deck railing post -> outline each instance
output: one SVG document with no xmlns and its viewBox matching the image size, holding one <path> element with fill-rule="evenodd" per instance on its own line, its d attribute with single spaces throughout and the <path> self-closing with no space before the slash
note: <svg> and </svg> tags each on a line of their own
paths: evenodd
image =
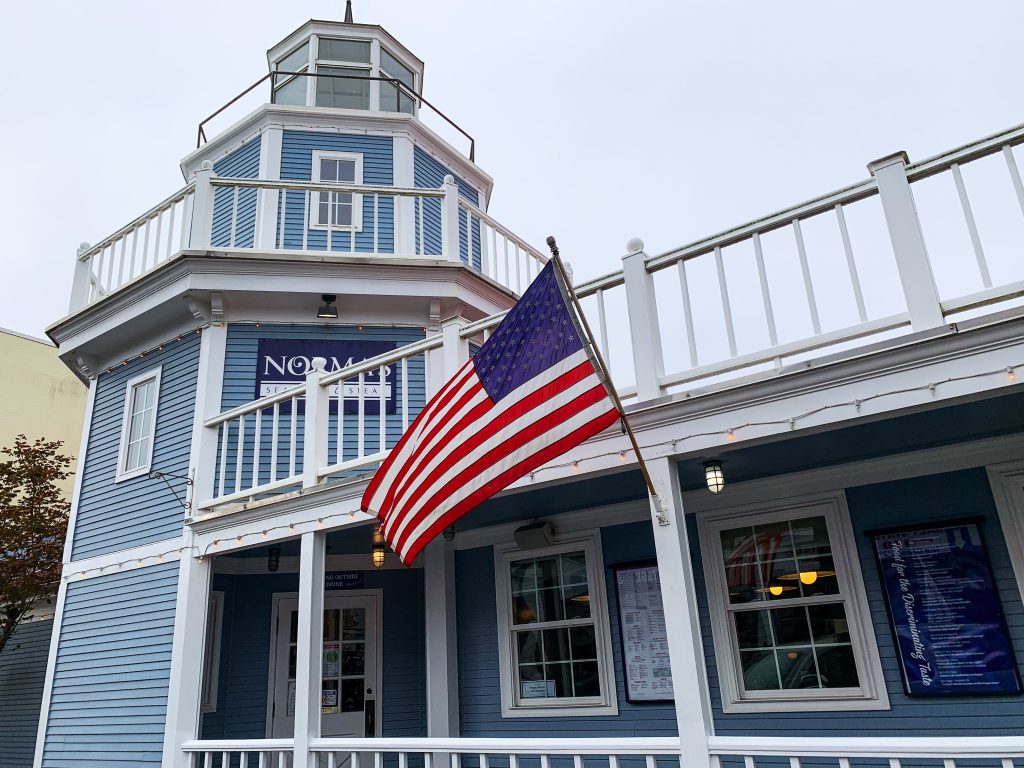
<svg viewBox="0 0 1024 768">
<path fill-rule="evenodd" d="M 214 191 L 211 180 L 214 175 L 212 163 L 208 160 L 203 162 L 200 168 L 195 173 L 195 181 L 193 197 L 192 216 L 189 241 L 189 249 L 204 250 L 210 248 L 214 203 Z"/>
<path fill-rule="evenodd" d="M 445 195 L 441 202 L 441 227 L 442 255 L 445 260 L 455 262 L 461 262 L 460 246 L 459 207 L 459 193 L 454 177 L 446 174 L 441 189 Z"/>
<path fill-rule="evenodd" d="M 868 164 L 868 170 L 875 177 L 912 326 L 916 332 L 945 325 L 937 290 L 911 188 L 906 173 L 906 166 L 909 161 L 905 152 L 899 152 Z"/>
<path fill-rule="evenodd" d="M 441 320 L 442 346 L 427 353 L 427 398 L 432 397 L 469 359 L 469 342 L 461 337 L 461 331 L 469 322 L 460 315 Z"/>
<path fill-rule="evenodd" d="M 320 737 L 322 635 L 325 565 L 325 539 L 321 533 L 309 532 L 301 535 L 299 572 L 298 627 L 296 650 L 296 683 L 293 768 L 316 768 L 316 754 L 310 751 L 310 741 Z"/>
<path fill-rule="evenodd" d="M 77 250 L 74 275 L 69 308 L 69 314 L 85 306 L 89 301 L 89 291 L 92 266 L 92 259 L 83 260 L 82 256 L 89 250 L 90 246 L 88 242 L 82 242 Z"/>
<path fill-rule="evenodd" d="M 660 397 L 663 391 L 660 380 L 664 374 L 664 366 L 657 307 L 653 277 L 646 269 L 647 255 L 644 251 L 644 242 L 638 238 L 633 238 L 627 244 L 627 254 L 623 259 L 623 272 L 635 370 L 638 399 L 642 401 Z"/>
<path fill-rule="evenodd" d="M 424 573 L 426 618 L 427 734 L 429 738 L 453 738 L 459 735 L 458 665 L 457 660 L 454 546 L 447 539 L 439 539 L 429 543 L 424 552 Z"/>
<path fill-rule="evenodd" d="M 305 390 L 305 409 L 303 443 L 303 488 L 309 488 L 318 484 L 319 470 L 327 464 L 329 394 L 329 390 L 320 384 L 320 380 L 326 366 L 326 358 L 314 357 L 311 362 L 311 367 L 306 375 Z"/>
</svg>

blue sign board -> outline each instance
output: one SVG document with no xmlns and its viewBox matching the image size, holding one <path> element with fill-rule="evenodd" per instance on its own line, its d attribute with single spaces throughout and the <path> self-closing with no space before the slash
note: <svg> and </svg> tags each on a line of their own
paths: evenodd
<svg viewBox="0 0 1024 768">
<path fill-rule="evenodd" d="M 328 571 L 325 575 L 325 590 L 329 591 L 334 590 L 356 589 L 363 587 L 364 583 L 363 572 L 359 571 L 340 571 L 332 572 Z"/>
<path fill-rule="evenodd" d="M 368 340 L 259 339 L 255 391 L 256 398 L 275 394 L 303 382 L 314 357 L 323 357 L 327 362 L 325 370 L 329 373 L 394 350 L 395 342 Z M 334 384 L 331 388 L 330 413 L 336 414 L 339 395 L 344 393 L 345 414 L 357 414 L 359 410 L 359 398 L 362 393 L 364 414 L 375 415 L 380 413 L 380 397 L 383 391 L 386 413 L 396 413 L 395 386 L 395 365 L 385 366 L 383 380 L 379 368 L 363 373 L 361 383 L 358 376 Z"/>
<path fill-rule="evenodd" d="M 909 695 L 967 695 L 1020 693 L 1021 685 L 1005 619 L 977 522 L 959 521 L 919 528 L 873 532 L 872 537 L 898 648 L 906 690 Z"/>
</svg>

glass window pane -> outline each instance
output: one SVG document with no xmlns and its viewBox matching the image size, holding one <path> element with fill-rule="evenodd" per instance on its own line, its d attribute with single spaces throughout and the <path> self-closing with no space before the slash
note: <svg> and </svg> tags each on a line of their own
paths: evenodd
<svg viewBox="0 0 1024 768">
<path fill-rule="evenodd" d="M 561 556 L 560 561 L 562 573 L 562 583 L 567 585 L 588 584 L 585 554 L 582 552 L 573 552 Z"/>
<path fill-rule="evenodd" d="M 537 597 L 535 592 L 531 592 L 513 596 L 513 620 L 515 624 L 528 624 L 537 622 L 538 607 L 537 604 Z"/>
<path fill-rule="evenodd" d="M 277 71 L 290 72 L 297 72 L 305 68 L 308 64 L 308 43 L 305 43 L 278 61 L 276 68 Z"/>
<path fill-rule="evenodd" d="M 598 666 L 596 662 L 573 663 L 572 670 L 575 692 L 575 696 L 582 697 L 590 696 L 595 697 L 600 695 L 600 683 L 598 671 Z"/>
<path fill-rule="evenodd" d="M 137 443 L 129 443 L 124 468 L 127 472 L 138 468 L 142 465 L 141 461 L 140 444 L 136 442 Z"/>
<path fill-rule="evenodd" d="M 572 672 L 572 665 L 568 663 L 558 663 L 556 664 L 545 664 L 545 671 L 546 677 L 549 682 L 549 693 L 550 691 L 550 681 L 554 681 L 554 696 L 559 697 L 573 697 Z"/>
<path fill-rule="evenodd" d="M 370 42 L 353 40 L 321 38 L 319 42 L 318 58 L 335 61 L 370 63 Z"/>
<path fill-rule="evenodd" d="M 383 75 L 396 79 L 400 81 L 411 89 L 414 89 L 414 76 L 413 72 L 402 64 L 384 48 L 382 47 L 380 51 L 380 65 Z"/>
<path fill-rule="evenodd" d="M 331 158 L 320 158 L 319 181 L 324 182 L 334 182 L 338 180 L 338 167 L 339 161 Z"/>
<path fill-rule="evenodd" d="M 774 650 L 757 651 L 741 651 L 740 656 L 745 690 L 749 691 L 758 690 L 776 690 L 780 688 Z"/>
<path fill-rule="evenodd" d="M 289 668 L 288 677 L 293 680 L 296 676 L 297 658 L 297 649 L 295 645 L 291 645 L 289 648 Z"/>
<path fill-rule="evenodd" d="M 590 603 L 589 588 L 585 585 L 566 586 L 563 591 L 564 599 L 564 614 L 567 619 L 578 619 L 590 617 Z"/>
<path fill-rule="evenodd" d="M 726 567 L 726 581 L 729 592 L 729 599 L 731 603 L 744 603 L 768 599 L 761 585 L 760 572 L 756 563 L 751 562 L 750 564 L 737 567 Z"/>
<path fill-rule="evenodd" d="M 542 634 L 540 631 L 527 631 L 516 633 L 518 651 L 519 664 L 539 664 L 543 662 Z"/>
<path fill-rule="evenodd" d="M 539 620 L 543 622 L 564 620 L 565 616 L 561 590 L 556 587 L 548 589 L 542 589 L 538 591 L 539 605 L 540 611 Z"/>
<path fill-rule="evenodd" d="M 369 100 L 370 82 L 367 78 L 369 74 L 369 70 L 331 67 L 322 67 L 317 71 L 324 74 L 342 75 L 346 77 L 317 77 L 316 96 L 316 105 L 325 107 L 359 109 L 369 109 Z"/>
<path fill-rule="evenodd" d="M 543 630 L 543 637 L 545 660 L 546 662 L 567 661 L 571 659 L 568 629 Z"/>
<path fill-rule="evenodd" d="M 336 178 L 339 183 L 346 184 L 352 184 L 356 182 L 355 174 L 356 164 L 355 160 L 336 160 L 337 168 Z M 348 200 L 351 201 L 351 195 L 348 195 Z"/>
<path fill-rule="evenodd" d="M 810 647 L 781 649 L 776 652 L 781 676 L 782 687 L 787 689 L 820 688 L 814 654 Z"/>
<path fill-rule="evenodd" d="M 274 103 L 288 105 L 306 105 L 306 82 L 308 78 L 304 77 L 294 77 L 278 87 L 274 93 Z"/>
<path fill-rule="evenodd" d="M 356 675 L 363 675 L 365 666 L 365 648 L 364 643 L 360 642 L 354 643 L 346 643 L 342 645 L 342 657 L 341 674 L 345 676 Z"/>
<path fill-rule="evenodd" d="M 734 614 L 738 644 L 739 648 L 770 648 L 773 644 L 770 624 L 767 611 L 743 611 Z"/>
<path fill-rule="evenodd" d="M 362 712 L 364 709 L 364 680 L 360 678 L 349 680 L 341 680 L 341 712 Z"/>
<path fill-rule="evenodd" d="M 827 554 L 831 552 L 825 517 L 818 517 L 799 519 L 791 522 L 793 543 L 798 557 L 820 554 Z"/>
<path fill-rule="evenodd" d="M 323 640 L 328 641 L 336 641 L 340 639 L 339 635 L 340 631 L 340 611 L 337 609 L 325 609 L 323 621 Z"/>
<path fill-rule="evenodd" d="M 574 627 L 569 629 L 571 644 L 571 653 L 573 661 L 582 660 L 596 660 L 597 656 L 595 630 L 593 626 L 587 626 L 585 627 Z"/>
<path fill-rule="evenodd" d="M 806 559 L 800 559 L 799 564 L 799 575 L 800 589 L 805 597 L 839 594 L 839 587 L 833 558 L 829 555 Z"/>
<path fill-rule="evenodd" d="M 321 685 L 321 714 L 335 714 L 339 711 L 338 700 L 338 693 L 339 685 L 337 680 L 331 679 L 330 680 L 324 679 Z"/>
<path fill-rule="evenodd" d="M 814 645 L 818 645 L 850 642 L 850 633 L 843 603 L 829 604 L 817 605 L 808 607 L 811 629 L 813 635 Z"/>
<path fill-rule="evenodd" d="M 556 558 L 540 558 L 536 560 L 538 572 L 537 571 L 538 587 L 543 588 L 556 587 L 559 585 L 558 564 Z"/>
<path fill-rule="evenodd" d="M 836 688 L 855 687 L 860 686 L 852 647 L 848 646 L 837 646 L 815 647 L 822 688 Z"/>
<path fill-rule="evenodd" d="M 762 577 L 765 583 L 766 598 L 769 600 L 788 599 L 800 596 L 796 561 L 791 559 L 773 560 L 762 564 Z"/>
<path fill-rule="evenodd" d="M 727 567 L 741 567 L 750 565 L 756 562 L 756 547 L 752 528 L 746 527 L 735 529 L 725 530 L 720 533 L 724 562 Z"/>
<path fill-rule="evenodd" d="M 810 645 L 810 631 L 805 607 L 797 607 L 777 609 L 771 611 L 772 626 L 774 631 L 775 644 L 779 646 L 796 645 Z"/>
<path fill-rule="evenodd" d="M 297 642 L 297 624 L 298 616 L 297 611 L 292 611 L 290 614 L 290 642 L 295 643 Z"/>
<path fill-rule="evenodd" d="M 342 610 L 342 640 L 361 640 L 365 639 L 365 608 L 353 608 Z"/>
<path fill-rule="evenodd" d="M 790 558 L 794 556 L 788 520 L 768 524 L 755 526 L 755 533 L 758 558 L 763 562 L 769 562 L 779 558 Z"/>
</svg>

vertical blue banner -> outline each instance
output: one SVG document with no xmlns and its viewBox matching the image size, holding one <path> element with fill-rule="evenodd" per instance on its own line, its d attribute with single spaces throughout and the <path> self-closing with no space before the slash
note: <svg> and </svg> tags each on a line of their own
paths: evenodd
<svg viewBox="0 0 1024 768">
<path fill-rule="evenodd" d="M 909 695 L 968 695 L 1020 693 L 1021 686 L 1000 600 L 977 522 L 956 522 L 927 528 L 883 531 L 871 534 L 881 574 L 898 649 L 906 690 Z"/>
</svg>

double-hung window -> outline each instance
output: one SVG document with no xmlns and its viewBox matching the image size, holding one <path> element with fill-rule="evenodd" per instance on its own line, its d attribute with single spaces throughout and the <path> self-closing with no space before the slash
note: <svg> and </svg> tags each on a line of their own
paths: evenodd
<svg viewBox="0 0 1024 768">
<path fill-rule="evenodd" d="M 362 197 L 352 192 L 317 192 L 312 194 L 312 204 L 310 208 L 311 227 L 316 228 L 346 229 L 362 230 Z M 353 186 L 362 184 L 362 155 L 346 153 L 316 151 L 312 153 L 313 177 L 314 182 L 335 184 L 341 186 Z"/>
<path fill-rule="evenodd" d="M 149 472 L 152 460 L 160 382 L 160 368 L 155 368 L 131 379 L 127 383 L 125 396 L 116 481 L 126 480 Z"/>
<path fill-rule="evenodd" d="M 315 106 L 366 110 L 370 108 L 371 42 L 364 40 L 321 38 L 319 42 L 316 69 L 317 76 Z"/>
<path fill-rule="evenodd" d="M 496 549 L 499 643 L 503 716 L 592 715 L 609 714 L 617 711 L 604 584 L 599 540 L 593 535 L 548 548 L 523 551 L 509 547 Z"/>
<path fill-rule="evenodd" d="M 833 709 L 886 708 L 887 702 L 847 513 L 838 496 L 785 508 L 729 510 L 701 517 L 701 533 L 718 667 L 725 711 L 791 711 Z"/>
<path fill-rule="evenodd" d="M 298 105 L 306 104 L 307 77 L 302 74 L 308 72 L 309 62 L 309 45 L 308 41 L 284 57 L 275 64 L 275 71 L 273 89 L 273 103 L 277 104 Z"/>
</svg>

